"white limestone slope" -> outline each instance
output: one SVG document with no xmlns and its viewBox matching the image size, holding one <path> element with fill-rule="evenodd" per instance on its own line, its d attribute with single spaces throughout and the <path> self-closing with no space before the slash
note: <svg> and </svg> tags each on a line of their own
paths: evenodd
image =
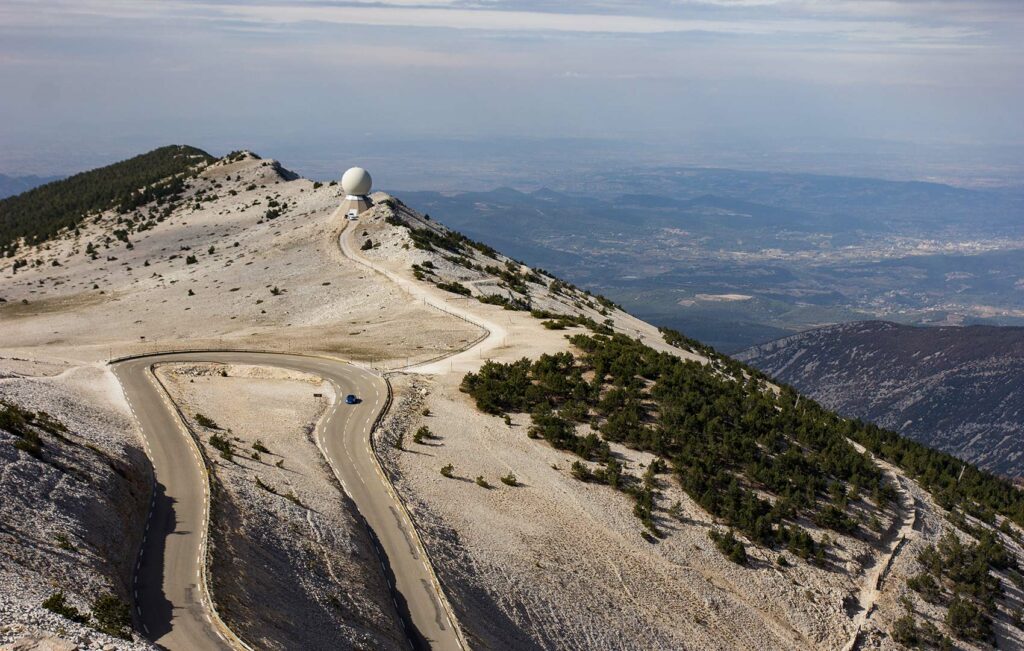
<svg viewBox="0 0 1024 651">
<path fill-rule="evenodd" d="M 430 358 L 470 342 L 477 331 L 464 322 L 407 301 L 400 290 L 348 260 L 336 246 L 342 223 L 330 220 L 340 189 L 302 179 L 286 180 L 272 162 L 247 156 L 213 164 L 191 181 L 183 201 L 150 228 L 129 234 L 130 245 L 109 235 L 129 216 L 146 222 L 152 205 L 126 217 L 112 212 L 38 247 L 24 247 L 17 258 L 4 260 L 0 270 L 0 370 L 0 398 L 66 418 L 81 445 L 45 445 L 43 455 L 95 478 L 82 485 L 54 464 L 38 461 L 13 447 L 13 437 L 0 430 L 0 512 L 4 526 L 0 547 L 9 544 L 0 563 L 1 640 L 66 631 L 77 641 L 80 628 L 41 608 L 42 601 L 56 590 L 64 590 L 70 602 L 83 611 L 101 591 L 112 591 L 128 599 L 131 573 L 150 497 L 143 447 L 119 388 L 102 363 L 108 357 L 159 350 L 201 348 L 267 349 L 333 355 L 375 364 L 387 359 Z M 97 445 L 128 477 L 121 478 L 84 445 Z M 339 531 L 352 523 L 335 518 L 327 528 Z M 62 548 L 56 534 L 66 536 L 77 552 Z M 25 259 L 31 264 L 14 273 L 13 262 Z M 96 260 L 85 252 L 90 242 L 98 249 Z M 272 201 L 281 215 L 266 219 Z M 46 514 L 46 526 L 38 526 L 36 514 Z M 54 375 L 36 380 L 25 375 Z M 139 494 L 125 495 L 133 485 Z"/>
<path fill-rule="evenodd" d="M 39 459 L 14 448 L 15 436 L 0 427 L 0 646 L 20 640 L 44 640 L 56 634 L 85 648 L 149 649 L 153 647 L 140 639 L 125 642 L 59 616 L 41 607 L 43 600 L 62 590 L 69 604 L 87 614 L 94 599 L 107 593 L 129 602 L 135 555 L 143 531 L 139 525 L 147 511 L 150 480 L 140 444 L 134 438 L 131 416 L 114 379 L 106 369 L 92 365 L 77 367 L 5 357 L 0 359 L 0 401 L 34 412 L 45 411 L 68 428 L 60 437 L 41 432 L 42 452 Z"/>
<path fill-rule="evenodd" d="M 468 247 L 462 255 L 416 247 L 408 229 L 429 229 L 443 237 L 447 230 L 383 193 L 374 196 L 377 205 L 342 233 L 339 187 L 282 178 L 270 162 L 244 157 L 211 165 L 190 187 L 187 200 L 152 229 L 130 235 L 131 250 L 122 242 L 102 243 L 119 218 L 115 214 L 19 257 L 41 262 L 12 274 L 9 265 L 0 268 L 1 373 L 49 359 L 55 372 L 90 365 L 111 355 L 179 347 L 229 347 L 326 354 L 358 360 L 389 372 L 396 399 L 376 442 L 395 487 L 408 504 L 440 578 L 472 645 L 478 648 L 610 649 L 679 648 L 838 649 L 849 643 L 893 649 L 888 632 L 901 614 L 906 578 L 917 572 L 916 553 L 949 529 L 942 512 L 918 485 L 889 468 L 908 496 L 899 507 L 877 513 L 882 529 L 906 541 L 894 547 L 892 536 L 872 542 L 839 535 L 833 572 L 818 568 L 783 552 L 790 566 L 778 565 L 779 553 L 750 546 L 751 567 L 739 567 L 722 556 L 706 536 L 714 522 L 667 477 L 659 488 L 656 518 L 667 536 L 654 543 L 645 539 L 629 499 L 607 487 L 576 481 L 568 472 L 574 458 L 526 436 L 527 418 L 514 415 L 511 425 L 480 412 L 458 388 L 462 376 L 490 359 L 506 361 L 572 350 L 566 335 L 587 332 L 584 328 L 548 329 L 530 313 L 479 302 L 478 297 L 512 294 L 490 267 L 510 269 L 526 279 L 531 307 L 553 313 L 580 315 L 686 359 L 707 362 L 699 353 L 666 345 L 656 328 L 486 248 Z M 260 424 L 251 403 L 218 394 L 241 433 Z M 614 445 L 628 472 L 640 474 L 651 460 L 650 455 Z M 139 448 L 129 424 L 111 431 L 122 446 Z M 1004 646 L 1022 645 L 1019 633 L 1000 623 L 997 632 Z M 412 432 L 425 425 L 438 437 L 425 445 L 411 444 Z M 470 290 L 467 297 L 435 286 L 456 281 Z M 919 605 L 928 620 L 941 623 L 942 610 Z M 275 219 L 265 219 L 271 201 L 288 206 Z M 510 488 L 497 480 L 512 471 L 522 485 Z M 84 255 L 87 241 L 100 246 L 99 260 Z M 445 479 L 438 470 L 450 462 L 458 479 Z M 907 530 L 908 500 L 913 500 L 916 523 Z M 483 490 L 473 480 L 482 475 L 495 488 Z M 414 275 L 428 263 L 432 271 L 422 280 Z M 390 445 L 404 436 L 405 452 Z"/>
<path fill-rule="evenodd" d="M 896 505 L 875 513 L 881 532 L 872 538 L 844 536 L 804 523 L 817 539 L 829 534 L 838 570 L 816 567 L 789 554 L 748 546 L 752 566 L 742 568 L 725 559 L 706 536 L 713 520 L 668 478 L 660 484 L 656 519 L 668 536 L 654 543 L 644 538 L 628 499 L 609 488 L 577 481 L 568 474 L 574 458 L 526 436 L 529 418 L 514 415 L 511 426 L 481 413 L 457 387 L 463 374 L 490 359 L 505 361 L 571 350 L 565 336 L 584 329 L 546 330 L 528 313 L 480 303 L 476 298 L 509 291 L 485 266 L 512 264 L 508 258 L 468 246 L 461 254 L 417 248 L 407 229 L 431 228 L 443 236 L 445 229 L 384 195 L 377 195 L 378 206 L 345 233 L 343 250 L 396 282 L 413 297 L 486 327 L 501 325 L 502 343 L 483 332 L 481 346 L 450 361 L 396 368 L 392 380 L 398 400 L 377 440 L 392 478 L 410 508 L 471 643 L 483 648 L 603 649 L 676 648 L 794 649 L 897 648 L 889 632 L 904 612 L 899 598 L 909 594 L 904 581 L 918 570 L 917 553 L 949 529 L 942 512 L 919 486 L 885 463 L 882 467 L 901 495 Z M 584 315 L 684 358 L 707 362 L 699 354 L 666 346 L 656 329 L 614 309 L 603 308 L 575 289 L 553 291 L 550 277 L 527 283 L 533 307 L 551 312 Z M 630 473 L 641 474 L 652 455 L 612 446 Z M 1021 632 L 1000 620 L 995 627 L 1002 644 L 1020 644 Z M 411 444 L 412 433 L 426 425 L 437 438 L 420 445 Z M 441 289 L 435 284 L 457 282 L 470 289 L 469 298 Z M 919 619 L 942 625 L 942 609 L 931 609 Z M 510 488 L 497 480 L 511 471 L 521 484 Z M 457 479 L 442 478 L 439 468 L 451 463 Z M 481 489 L 473 479 L 481 475 L 493 488 Z M 1019 555 L 1019 544 L 1004 535 L 1004 542 Z M 416 280 L 414 267 L 429 273 Z M 392 445 L 402 437 L 404 452 Z M 669 515 L 672 504 L 678 504 L 678 515 Z M 961 648 L 980 648 L 960 640 Z"/>
<path fill-rule="evenodd" d="M 273 162 L 247 157 L 212 164 L 191 182 L 182 201 L 166 218 L 149 229 L 128 234 L 132 247 L 110 235 L 125 216 L 107 212 L 95 223 L 34 249 L 27 248 L 0 268 L 0 328 L 3 332 L 0 349 L 21 356 L 46 356 L 85 361 L 172 347 L 241 347 L 291 351 L 316 351 L 371 362 L 390 357 L 430 357 L 467 343 L 476 331 L 473 327 L 407 300 L 397 286 L 349 261 L 337 248 L 337 235 L 343 224 L 330 218 L 340 199 L 341 188 L 300 179 L 286 181 Z M 152 207 L 158 214 L 164 207 L 146 206 L 131 215 L 146 219 Z M 31 265 L 13 273 L 13 261 L 28 259 Z M 95 261 L 85 252 L 89 242 L 98 248 Z M 280 211 L 280 217 L 266 219 L 268 209 Z"/>
</svg>

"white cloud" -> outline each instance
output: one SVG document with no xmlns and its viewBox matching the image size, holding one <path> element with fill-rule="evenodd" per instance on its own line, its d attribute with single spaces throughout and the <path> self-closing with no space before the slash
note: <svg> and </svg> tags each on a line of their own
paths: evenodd
<svg viewBox="0 0 1024 651">
<path fill-rule="evenodd" d="M 613 10 L 624 13 L 519 10 L 461 6 L 453 0 L 385 0 L 370 4 L 368 0 L 342 5 L 337 4 L 268 2 L 257 4 L 226 2 L 151 2 L 139 0 L 51 0 L 37 1 L 13 0 L 0 10 L 0 26 L 43 27 L 74 24 L 76 20 L 118 19 L 143 21 L 174 20 L 197 20 L 215 23 L 245 23 L 279 29 L 303 24 L 352 25 L 430 29 L 442 28 L 507 33 L 614 34 L 626 35 L 705 34 L 741 37 L 824 39 L 899 44 L 952 44 L 984 38 L 986 32 L 974 24 L 921 22 L 909 20 L 825 19 L 819 17 L 819 3 L 812 0 L 778 0 L 777 6 L 809 5 L 816 10 L 793 15 L 752 15 L 732 17 L 729 12 L 717 17 L 685 17 L 648 11 L 625 12 L 625 8 L 615 4 Z M 733 7 L 765 6 L 771 0 L 698 0 Z M 883 6 L 906 3 L 871 2 Z M 838 4 L 848 4 L 847 0 L 838 0 Z"/>
<path fill-rule="evenodd" d="M 236 5 L 208 3 L 191 5 L 219 18 L 278 24 L 294 24 L 308 22 L 348 25 L 467 29 L 500 32 L 552 32 L 630 34 L 702 33 L 743 36 L 769 36 L 778 35 L 835 37 L 872 41 L 903 41 L 940 42 L 964 40 L 982 35 L 976 28 L 953 25 L 922 25 L 894 22 L 801 19 L 691 19 L 656 16 L 592 13 L 567 13 L 482 9 L 381 6 L 335 6 L 282 4 Z"/>
</svg>

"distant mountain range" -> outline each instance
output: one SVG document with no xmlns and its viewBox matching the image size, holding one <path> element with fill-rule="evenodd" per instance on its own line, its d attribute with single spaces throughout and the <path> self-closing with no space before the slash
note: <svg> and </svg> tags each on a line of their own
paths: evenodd
<svg viewBox="0 0 1024 651">
<path fill-rule="evenodd" d="M 649 322 L 679 330 L 727 353 L 827 324 L 879 318 L 917 325 L 944 324 L 1024 325 L 1024 314 L 1017 299 L 1024 261 L 1024 232 L 1020 218 L 1024 207 L 1024 194 L 968 190 L 938 184 L 805 175 L 680 168 L 622 170 L 614 175 L 589 177 L 569 190 L 545 188 L 526 193 L 506 186 L 482 193 L 401 192 L 411 206 L 442 217 L 447 224 L 532 265 L 543 267 L 577 284 L 606 295 Z"/>
<path fill-rule="evenodd" d="M 914 327 L 875 321 L 837 325 L 810 331 L 751 348 L 736 356 L 844 415 L 869 420 L 928 445 L 956 455 L 989 470 L 1014 477 L 1024 476 L 1024 328 L 981 326 L 959 327 Z"/>
<path fill-rule="evenodd" d="M 0 174 L 0 199 L 19 194 L 44 184 L 63 178 L 59 176 L 38 176 L 34 175 L 20 176 L 11 176 Z"/>
</svg>

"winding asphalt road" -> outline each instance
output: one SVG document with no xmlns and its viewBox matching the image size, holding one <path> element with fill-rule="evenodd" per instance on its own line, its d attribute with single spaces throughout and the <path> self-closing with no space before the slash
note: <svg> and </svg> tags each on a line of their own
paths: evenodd
<svg viewBox="0 0 1024 651">
<path fill-rule="evenodd" d="M 241 645 L 206 603 L 203 560 L 207 527 L 208 481 L 198 450 L 152 370 L 155 364 L 178 362 L 214 362 L 276 366 L 317 375 L 331 382 L 340 397 L 352 392 L 363 400 L 354 406 L 338 400 L 317 426 L 314 438 L 366 522 L 392 590 L 392 595 L 413 649 L 461 649 L 458 636 L 437 593 L 428 562 L 417 542 L 415 531 L 381 471 L 370 445 L 370 429 L 388 398 L 385 381 L 364 369 L 333 359 L 282 354 L 239 352 L 191 352 L 154 355 L 115 363 L 112 368 L 139 423 L 155 475 L 154 501 L 135 575 L 135 615 L 138 625 L 156 644 L 173 651 L 235 648 Z"/>
</svg>

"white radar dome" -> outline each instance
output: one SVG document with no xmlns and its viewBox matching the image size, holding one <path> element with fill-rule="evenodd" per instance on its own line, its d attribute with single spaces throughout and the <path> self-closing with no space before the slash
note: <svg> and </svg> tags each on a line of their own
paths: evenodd
<svg viewBox="0 0 1024 651">
<path fill-rule="evenodd" d="M 372 186 L 372 180 L 370 174 L 364 169 L 360 167 L 352 167 L 343 174 L 341 181 L 342 188 L 347 195 L 368 195 Z"/>
</svg>

